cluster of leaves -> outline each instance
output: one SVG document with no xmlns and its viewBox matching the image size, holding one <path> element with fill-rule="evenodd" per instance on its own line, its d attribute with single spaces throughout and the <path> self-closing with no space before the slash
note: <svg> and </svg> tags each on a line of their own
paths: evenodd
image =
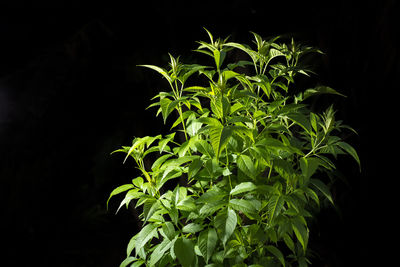
<svg viewBox="0 0 400 267">
<path fill-rule="evenodd" d="M 212 66 L 182 63 L 170 54 L 169 70 L 151 65 L 141 65 L 156 71 L 166 79 L 171 91 L 158 93 L 151 107 L 158 107 L 157 115 L 161 114 L 165 124 L 172 113 L 177 119 L 172 125 L 170 134 L 135 138 L 131 146 L 123 147 L 116 151 L 126 153 L 126 159 L 132 157 L 143 175 L 112 191 L 110 197 L 127 192 L 119 207 L 127 206 L 135 199 L 137 208 L 142 206 L 143 229 L 130 240 L 127 249 L 127 257 L 120 266 L 168 266 L 172 265 L 189 266 L 290 266 L 294 265 L 305 266 L 310 262 L 306 257 L 309 234 L 308 222 L 312 217 L 311 211 L 319 206 L 322 200 L 333 202 L 328 186 L 319 178 L 335 169 L 334 158 L 339 154 L 348 153 L 360 164 L 355 149 L 335 134 L 344 128 L 353 130 L 335 119 L 332 106 L 321 114 L 311 112 L 303 100 L 321 93 L 340 94 L 331 88 L 322 86 L 306 90 L 296 95 L 290 93 L 290 87 L 297 75 L 309 75 L 310 71 L 300 64 L 303 56 L 311 52 L 320 52 L 313 48 L 297 44 L 292 40 L 290 44 L 277 44 L 278 37 L 267 41 L 254 32 L 255 47 L 219 39 L 215 40 L 207 30 L 210 42 L 199 42 L 198 51 L 212 58 Z M 238 49 L 248 55 L 252 61 L 241 61 L 225 64 L 227 52 Z M 178 178 L 184 181 L 171 190 L 165 189 L 165 182 Z M 186 86 L 187 79 L 198 73 L 196 81 L 200 79 L 203 86 Z M 146 169 L 144 158 L 150 153 L 158 155 L 151 167 Z M 178 140 L 176 132 L 182 132 L 183 142 Z"/>
</svg>

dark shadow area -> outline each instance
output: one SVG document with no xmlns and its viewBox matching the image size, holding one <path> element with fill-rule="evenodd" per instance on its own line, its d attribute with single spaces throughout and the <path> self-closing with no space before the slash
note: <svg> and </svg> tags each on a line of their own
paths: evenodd
<svg viewBox="0 0 400 267">
<path fill-rule="evenodd" d="M 347 184 L 339 181 L 334 185 L 333 192 L 339 213 L 332 207 L 324 208 L 313 228 L 309 246 L 320 255 L 312 266 L 362 266 L 363 256 L 367 254 L 365 218 L 369 201 L 368 194 L 368 182 L 377 175 L 372 156 L 377 149 L 370 141 L 372 134 L 368 123 L 377 119 L 377 114 L 369 106 L 374 102 L 379 102 L 381 95 L 374 92 L 384 90 L 395 90 L 393 77 L 400 74 L 398 46 L 394 39 L 400 32 L 393 22 L 399 8 L 396 0 L 366 1 L 361 4 L 350 1 L 301 1 L 285 2 L 232 0 L 228 4 L 209 1 L 196 4 L 187 2 L 180 4 L 167 1 L 150 1 L 123 6 L 113 1 L 106 4 L 60 1 L 56 4 L 34 4 L 17 1 L 1 11 L 0 24 L 0 181 L 5 251 L 1 266 L 98 266 L 118 266 L 125 257 L 126 245 L 140 227 L 133 209 L 123 210 L 114 215 L 119 203 L 117 198 L 110 202 L 110 210 L 106 211 L 106 201 L 112 189 L 119 185 L 130 182 L 138 174 L 131 161 L 122 165 L 123 155 L 109 153 L 123 145 L 129 145 L 134 136 L 156 135 L 166 131 L 161 118 L 156 118 L 154 109 L 146 110 L 151 98 L 168 84 L 154 73 L 135 66 L 139 64 L 167 65 L 168 54 L 181 55 L 184 62 L 193 60 L 195 41 L 208 38 L 202 27 L 208 28 L 216 36 L 224 37 L 231 34 L 231 40 L 246 41 L 251 39 L 250 30 L 264 36 L 286 34 L 323 50 L 327 54 L 317 59 L 313 67 L 318 74 L 312 81 L 330 86 L 347 96 L 347 98 L 319 98 L 314 104 L 318 108 L 327 107 L 332 101 L 338 110 L 337 117 L 358 131 L 359 136 L 349 135 L 346 140 L 358 150 L 362 164 L 362 173 L 358 172 L 357 164 L 349 157 L 339 159 L 338 168 L 347 179 Z"/>
</svg>

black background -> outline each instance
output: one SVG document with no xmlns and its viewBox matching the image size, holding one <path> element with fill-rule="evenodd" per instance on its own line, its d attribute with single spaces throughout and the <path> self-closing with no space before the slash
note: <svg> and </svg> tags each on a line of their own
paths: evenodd
<svg viewBox="0 0 400 267">
<path fill-rule="evenodd" d="M 399 3 L 394 0 L 372 1 L 255 1 L 233 0 L 227 3 L 215 1 L 194 2 L 145 1 L 131 4 L 72 1 L 60 1 L 49 3 L 14 1 L 0 10 L 0 165 L 2 220 L 2 249 L 6 256 L 0 260 L 2 266 L 117 266 L 125 257 L 125 248 L 131 236 L 136 233 L 139 227 L 133 210 L 122 210 L 115 216 L 118 198 L 111 202 L 110 211 L 106 211 L 105 203 L 111 190 L 117 186 L 129 182 L 137 173 L 132 164 L 122 164 L 123 155 L 110 156 L 110 152 L 124 145 L 128 145 L 134 136 L 156 135 L 165 131 L 161 118 L 155 118 L 153 110 L 145 110 L 153 96 L 166 85 L 162 79 L 150 71 L 137 68 L 138 63 L 166 66 L 169 52 L 188 61 L 194 60 L 191 50 L 196 48 L 195 41 L 209 38 L 201 27 L 206 27 L 217 37 L 231 36 L 231 40 L 250 43 L 251 30 L 263 36 L 286 34 L 323 50 L 327 55 L 318 57 L 314 66 L 317 74 L 312 81 L 330 86 L 345 94 L 347 98 L 321 98 L 317 105 L 324 107 L 332 101 L 338 110 L 337 117 L 357 130 L 359 134 L 346 136 L 346 140 L 356 148 L 362 161 L 362 173 L 358 172 L 357 164 L 349 157 L 339 158 L 338 165 L 349 183 L 338 182 L 332 189 L 340 214 L 332 208 L 323 210 L 312 228 L 310 247 L 320 255 L 313 266 L 358 266 L 369 257 L 369 246 L 366 242 L 369 198 L 368 193 L 368 181 L 377 176 L 373 155 L 376 148 L 372 140 L 373 132 L 370 126 L 378 117 L 371 105 L 382 100 L 384 91 L 392 93 L 395 88 L 394 79 L 400 68 L 396 37 L 399 31 L 395 23 Z"/>
</svg>

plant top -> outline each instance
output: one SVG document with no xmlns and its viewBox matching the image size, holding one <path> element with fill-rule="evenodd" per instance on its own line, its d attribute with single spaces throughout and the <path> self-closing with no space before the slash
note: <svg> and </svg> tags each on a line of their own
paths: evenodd
<svg viewBox="0 0 400 267">
<path fill-rule="evenodd" d="M 210 58 L 210 65 L 186 64 L 171 55 L 169 67 L 165 69 L 154 65 L 140 65 L 158 72 L 166 81 L 166 90 L 157 94 L 150 106 L 158 108 L 157 115 L 161 114 L 164 123 L 171 122 L 171 132 L 165 136 L 159 135 L 134 138 L 132 145 L 115 150 L 126 154 L 124 162 L 131 158 L 142 175 L 113 190 L 107 202 L 116 194 L 126 193 L 119 208 L 134 203 L 141 212 L 140 218 L 144 224 L 141 231 L 132 237 L 127 248 L 127 258 L 122 262 L 121 266 L 272 266 L 306 266 L 310 263 L 308 249 L 309 232 L 308 223 L 325 200 L 333 204 L 334 200 L 327 185 L 335 166 L 334 159 L 341 154 L 348 154 L 360 164 L 356 150 L 339 136 L 341 130 L 354 130 L 335 118 L 335 112 L 332 105 L 320 114 L 310 110 L 305 100 L 319 94 L 341 94 L 328 86 L 319 86 L 294 94 L 293 89 L 296 77 L 300 75 L 310 76 L 311 72 L 302 62 L 303 57 L 310 53 L 322 53 L 318 49 L 295 43 L 292 38 L 291 43 L 279 43 L 279 37 L 265 40 L 256 33 L 252 33 L 254 40 L 252 45 L 230 42 L 226 39 L 215 39 L 208 30 L 209 42 L 200 41 L 196 51 Z M 244 53 L 249 60 L 227 62 L 230 53 Z M 154 159 L 151 167 L 145 166 L 144 160 L 150 153 Z M 172 179 L 178 179 L 173 190 L 165 184 Z"/>
</svg>

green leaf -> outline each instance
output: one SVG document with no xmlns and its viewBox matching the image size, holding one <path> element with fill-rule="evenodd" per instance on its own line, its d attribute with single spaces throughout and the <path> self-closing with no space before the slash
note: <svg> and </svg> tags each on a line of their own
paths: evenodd
<svg viewBox="0 0 400 267">
<path fill-rule="evenodd" d="M 180 99 L 176 100 L 173 100 L 173 101 L 168 98 L 162 98 L 160 101 L 161 110 L 164 122 L 165 125 L 166 121 L 166 120 L 169 115 L 175 108 L 179 103 L 181 101 Z"/>
<path fill-rule="evenodd" d="M 247 142 L 248 141 L 246 137 L 249 137 L 251 141 L 255 142 L 254 141 L 254 135 L 256 131 L 256 130 L 248 128 L 248 127 L 238 125 L 235 125 L 231 126 L 235 134 L 236 134 L 242 138 L 243 140 L 243 141 Z"/>
<path fill-rule="evenodd" d="M 294 243 L 292 239 L 289 235 L 290 234 L 285 233 L 283 236 L 283 239 L 288 248 L 293 252 L 295 252 L 295 247 Z"/>
<path fill-rule="evenodd" d="M 210 228 L 200 233 L 198 240 L 198 246 L 207 264 L 213 253 L 216 247 L 218 239 L 216 230 L 214 228 Z"/>
<path fill-rule="evenodd" d="M 154 171 L 158 170 L 161 165 L 169 158 L 173 155 L 171 154 L 166 154 L 160 157 L 155 161 L 154 162 L 152 166 L 151 167 L 152 170 Z"/>
<path fill-rule="evenodd" d="M 223 169 L 222 175 L 224 176 L 228 176 L 233 174 L 232 173 L 229 169 L 230 168 L 226 167 Z"/>
<path fill-rule="evenodd" d="M 205 87 L 199 86 L 192 86 L 184 88 L 184 91 L 192 91 L 196 92 L 201 91 L 207 91 L 209 90 Z"/>
<path fill-rule="evenodd" d="M 321 160 L 317 159 L 319 158 L 314 158 L 310 157 L 308 158 L 302 157 L 300 160 L 300 165 L 302 172 L 302 173 L 306 180 L 308 180 L 315 172 L 318 168 L 320 164 Z"/>
<path fill-rule="evenodd" d="M 240 61 L 233 63 L 227 64 L 228 68 L 231 70 L 233 70 L 238 67 L 246 67 L 248 65 L 253 65 L 253 63 L 248 61 L 240 60 Z"/>
<path fill-rule="evenodd" d="M 190 240 L 185 237 L 182 237 L 177 239 L 174 245 L 174 252 L 180 263 L 183 267 L 189 267 L 193 266 L 194 259 L 195 257 L 194 246 L 191 240 Z"/>
<path fill-rule="evenodd" d="M 137 66 L 149 68 L 154 70 L 161 74 L 161 75 L 169 81 L 169 83 L 172 83 L 172 79 L 171 78 L 168 74 L 168 72 L 164 69 L 157 66 L 151 65 L 139 65 Z"/>
<path fill-rule="evenodd" d="M 228 70 L 226 69 L 220 74 L 223 75 L 224 80 L 227 81 L 232 78 L 236 76 L 240 75 L 240 74 L 231 70 Z"/>
<path fill-rule="evenodd" d="M 284 204 L 284 200 L 283 196 L 279 195 L 272 195 L 268 202 L 268 210 L 270 215 L 270 219 L 271 221 L 279 215 L 281 210 L 282 210 Z"/>
<path fill-rule="evenodd" d="M 157 135 L 159 136 L 146 136 L 142 138 L 135 138 L 133 141 L 133 145 L 130 147 L 124 160 L 124 164 L 125 163 L 128 157 L 133 153 L 135 160 L 139 160 L 136 158 L 138 157 L 142 159 L 143 157 L 144 156 L 140 154 L 142 153 L 138 153 L 138 150 L 142 152 L 143 152 L 145 146 L 148 147 L 157 139 L 161 139 L 161 135 Z"/>
<path fill-rule="evenodd" d="M 194 145 L 198 152 L 199 152 L 204 155 L 206 155 L 210 158 L 212 158 L 214 157 L 214 153 L 212 147 L 206 140 L 199 139 L 197 139 Z"/>
<path fill-rule="evenodd" d="M 214 44 L 214 42 L 212 34 L 204 27 L 203 28 L 207 33 L 210 39 L 211 44 Z"/>
<path fill-rule="evenodd" d="M 218 119 L 221 119 L 226 117 L 230 112 L 231 106 L 227 97 L 222 95 L 218 95 L 217 97 L 213 98 L 212 99 L 210 103 L 211 111 L 212 109 L 213 114 L 215 114 Z"/>
<path fill-rule="evenodd" d="M 237 223 L 237 216 L 234 210 L 233 210 L 229 208 L 228 209 L 224 211 L 219 213 L 215 218 L 214 223 L 215 228 L 218 229 L 218 230 L 220 234 L 220 238 L 224 246 L 233 233 L 236 227 Z"/>
<path fill-rule="evenodd" d="M 128 191 L 125 197 L 121 202 L 120 205 L 117 210 L 116 213 L 117 214 L 121 207 L 125 204 L 126 204 L 126 208 L 128 208 L 128 206 L 131 200 L 139 198 L 144 195 L 144 193 L 139 191 L 139 189 L 132 189 Z"/>
<path fill-rule="evenodd" d="M 329 188 L 321 181 L 317 179 L 310 179 L 310 183 L 314 185 L 330 202 L 334 205 L 334 204 Z"/>
<path fill-rule="evenodd" d="M 169 142 L 173 140 L 176 133 L 175 132 L 170 134 L 169 134 L 159 141 L 158 145 L 160 153 L 164 152 L 164 150 Z"/>
<path fill-rule="evenodd" d="M 185 65 L 185 66 L 188 70 L 184 75 L 180 77 L 180 82 L 181 80 L 182 84 L 186 82 L 186 81 L 191 75 L 200 70 L 207 68 L 206 66 L 196 65 L 198 64 L 193 64 L 191 65 Z"/>
<path fill-rule="evenodd" d="M 238 211 L 248 213 L 255 213 L 256 211 L 255 207 L 253 206 L 252 202 L 249 201 L 244 199 L 231 199 L 229 202 L 230 207 Z"/>
<path fill-rule="evenodd" d="M 220 69 L 221 62 L 220 58 L 221 60 L 221 55 L 219 50 L 216 49 L 213 51 L 215 63 L 218 70 Z"/>
<path fill-rule="evenodd" d="M 318 115 L 312 112 L 310 114 L 310 122 L 312 127 L 317 134 L 318 129 L 317 127 L 317 123 L 319 120 Z"/>
<path fill-rule="evenodd" d="M 129 242 L 126 250 L 127 256 L 128 258 L 131 255 L 132 251 L 134 248 L 135 244 L 138 234 L 135 235 L 131 238 Z"/>
<path fill-rule="evenodd" d="M 343 97 L 347 97 L 346 96 L 327 86 L 319 86 L 317 87 L 308 89 L 304 91 L 302 99 L 304 100 L 312 96 L 323 94 L 332 94 L 339 95 Z"/>
<path fill-rule="evenodd" d="M 219 188 L 217 187 L 213 187 L 207 191 L 196 200 L 196 203 L 200 203 L 198 204 L 205 203 L 211 203 L 216 202 L 224 198 L 226 193 Z"/>
<path fill-rule="evenodd" d="M 243 104 L 239 103 L 241 102 L 237 102 L 231 106 L 231 111 L 230 113 L 231 115 L 243 109 L 244 108 Z"/>
<path fill-rule="evenodd" d="M 267 62 L 265 63 L 267 64 L 274 58 L 280 56 L 285 56 L 282 52 L 276 49 L 272 48 L 269 51 L 269 58 Z"/>
<path fill-rule="evenodd" d="M 203 228 L 204 227 L 199 224 L 195 223 L 190 223 L 186 225 L 182 228 L 182 232 L 187 233 L 195 233 L 201 231 Z"/>
<path fill-rule="evenodd" d="M 293 153 L 293 149 L 292 148 L 287 146 L 277 139 L 268 137 L 264 137 L 256 143 L 256 146 L 258 146 L 266 149 L 279 157 L 280 157 L 282 152 L 290 153 L 291 154 Z"/>
<path fill-rule="evenodd" d="M 136 239 L 135 247 L 136 255 L 137 255 L 140 249 L 148 242 L 154 237 L 157 235 L 157 226 L 154 224 L 149 224 L 142 228 L 142 229 L 139 233 Z"/>
<path fill-rule="evenodd" d="M 218 159 L 221 152 L 224 148 L 228 142 L 230 137 L 232 136 L 232 127 L 228 126 L 223 127 L 217 126 L 219 127 L 212 126 L 209 130 L 211 144 L 214 150 L 215 155 L 217 159 Z"/>
<path fill-rule="evenodd" d="M 144 222 L 146 223 L 152 216 L 152 215 L 160 209 L 161 205 L 159 200 L 155 201 L 151 206 L 150 209 L 145 211 L 145 210 L 143 211 L 145 218 Z"/>
<path fill-rule="evenodd" d="M 218 127 L 223 127 L 223 126 L 220 121 L 214 118 L 208 117 L 201 117 L 197 119 L 197 121 L 211 126 Z"/>
<path fill-rule="evenodd" d="M 310 122 L 305 115 L 304 115 L 300 113 L 292 113 L 287 115 L 290 119 L 303 128 L 307 133 L 311 134 L 311 126 Z"/>
<path fill-rule="evenodd" d="M 226 205 L 226 201 L 222 200 L 219 201 L 207 203 L 201 207 L 199 211 L 200 215 L 204 216 L 208 216 L 213 214 L 217 211 L 225 207 Z"/>
<path fill-rule="evenodd" d="M 265 248 L 274 255 L 281 263 L 281 264 L 285 267 L 285 260 L 283 255 L 281 251 L 277 248 L 274 246 L 270 245 Z"/>
<path fill-rule="evenodd" d="M 258 187 L 251 182 L 243 182 L 234 187 L 230 192 L 231 195 L 236 195 L 245 192 L 247 192 L 255 190 Z"/>
<path fill-rule="evenodd" d="M 126 267 L 131 263 L 137 260 L 137 258 L 133 257 L 129 256 L 131 257 L 128 257 L 121 263 L 119 267 Z"/>
<path fill-rule="evenodd" d="M 199 156 L 195 155 L 191 156 L 185 156 L 168 160 L 164 162 L 164 164 L 159 168 L 162 170 L 168 171 L 167 170 L 171 171 L 175 169 L 176 169 L 176 167 L 180 166 L 186 163 L 194 160 L 199 158 Z M 168 174 L 164 174 L 165 177 Z"/>
<path fill-rule="evenodd" d="M 110 200 L 112 196 L 119 194 L 130 189 L 134 188 L 134 185 L 132 184 L 124 184 L 126 185 L 122 185 L 114 189 L 111 193 L 107 201 L 107 208 L 108 210 L 108 206 L 109 200 Z"/>
<path fill-rule="evenodd" d="M 159 189 L 168 181 L 172 179 L 177 178 L 182 176 L 182 171 L 176 166 L 171 166 L 166 169 L 161 178 L 156 180 L 156 185 L 158 190 Z"/>
<path fill-rule="evenodd" d="M 188 179 L 191 179 L 198 173 L 202 166 L 202 161 L 199 159 L 194 159 L 190 164 L 188 168 Z"/>
<path fill-rule="evenodd" d="M 186 129 L 188 134 L 192 137 L 196 135 L 198 131 L 202 126 L 202 123 L 197 120 L 195 114 L 191 114 L 188 118 L 187 120 Z"/>
<path fill-rule="evenodd" d="M 190 212 L 196 210 L 197 207 L 193 198 L 191 197 L 187 197 L 179 202 L 176 206 L 177 209 Z"/>
<path fill-rule="evenodd" d="M 174 225 L 170 222 L 166 222 L 162 227 L 163 232 L 167 237 L 169 240 L 173 240 L 173 239 L 175 236 L 175 229 Z"/>
<path fill-rule="evenodd" d="M 255 178 L 256 172 L 256 170 L 252 159 L 248 156 L 244 154 L 240 155 L 237 161 L 238 167 L 244 173 L 252 178 Z"/>
<path fill-rule="evenodd" d="M 252 59 L 255 64 L 258 60 L 257 53 L 254 51 L 248 48 L 241 44 L 232 42 L 228 42 L 230 43 L 225 43 L 224 46 L 234 47 L 243 51 L 249 55 Z"/>
<path fill-rule="evenodd" d="M 165 239 L 159 244 L 158 244 L 153 252 L 150 257 L 150 263 L 149 261 L 150 266 L 154 266 L 164 255 L 172 246 L 176 242 L 166 239 Z"/>
<path fill-rule="evenodd" d="M 350 155 L 355 159 L 359 166 L 361 172 L 361 167 L 360 160 L 356 151 L 352 146 L 345 142 L 338 142 L 336 144 Z"/>
<path fill-rule="evenodd" d="M 308 230 L 307 228 L 302 221 L 298 218 L 293 218 L 292 223 L 292 228 L 297 238 L 301 244 L 303 248 L 303 249 L 305 252 L 307 247 L 308 241 Z"/>
<path fill-rule="evenodd" d="M 308 196 L 315 201 L 318 206 L 320 205 L 318 195 L 310 188 L 307 187 L 303 189 L 307 196 Z"/>
</svg>

